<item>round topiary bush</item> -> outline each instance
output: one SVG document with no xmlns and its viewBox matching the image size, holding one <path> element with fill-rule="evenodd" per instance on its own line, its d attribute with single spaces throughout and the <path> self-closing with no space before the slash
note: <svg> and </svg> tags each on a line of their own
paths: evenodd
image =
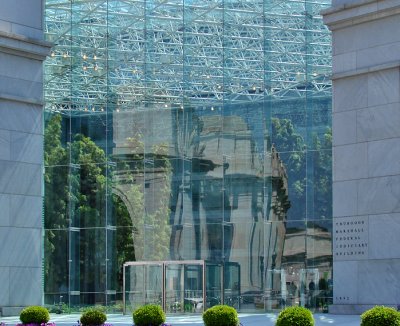
<svg viewBox="0 0 400 326">
<path fill-rule="evenodd" d="M 384 326 L 388 325 L 395 326 L 400 325 L 400 313 L 395 310 L 395 309 L 387 307 L 381 306 L 377 306 L 370 309 L 365 312 L 361 315 L 361 326 Z"/>
<path fill-rule="evenodd" d="M 278 326 L 314 326 L 314 319 L 311 311 L 305 308 L 296 306 L 294 306 L 283 309 L 279 314 L 275 325 Z"/>
<path fill-rule="evenodd" d="M 80 321 L 82 325 L 100 325 L 104 324 L 107 319 L 107 317 L 105 313 L 99 309 L 93 308 L 91 308 L 82 313 L 81 318 L 80 316 Z"/>
<path fill-rule="evenodd" d="M 147 305 L 140 307 L 133 312 L 133 320 L 135 325 L 138 326 L 158 326 L 164 323 L 166 318 L 161 306 L 157 305 L 153 305 L 149 304 L 151 305 Z"/>
<path fill-rule="evenodd" d="M 203 314 L 203 319 L 205 326 L 235 326 L 239 325 L 239 321 L 238 317 L 237 312 L 234 308 L 226 305 L 216 305 L 206 310 Z"/>
<path fill-rule="evenodd" d="M 39 306 L 31 306 L 22 310 L 20 314 L 20 319 L 23 324 L 39 324 L 46 323 L 49 321 L 50 317 L 48 310 L 46 308 Z"/>
</svg>

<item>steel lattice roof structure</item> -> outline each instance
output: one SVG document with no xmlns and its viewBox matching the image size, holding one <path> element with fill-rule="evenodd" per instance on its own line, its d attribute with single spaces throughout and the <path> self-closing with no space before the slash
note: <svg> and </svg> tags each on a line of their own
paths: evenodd
<svg viewBox="0 0 400 326">
<path fill-rule="evenodd" d="M 55 44 L 52 52 L 45 65 L 45 90 L 46 110 L 74 114 L 130 109 L 143 109 L 156 106 L 175 107 L 222 106 L 226 103 L 256 102 L 317 97 L 330 97 L 331 48 L 329 31 L 324 26 L 319 12 L 331 3 L 325 0 L 107 0 L 46 0 L 45 19 L 46 38 Z"/>
</svg>

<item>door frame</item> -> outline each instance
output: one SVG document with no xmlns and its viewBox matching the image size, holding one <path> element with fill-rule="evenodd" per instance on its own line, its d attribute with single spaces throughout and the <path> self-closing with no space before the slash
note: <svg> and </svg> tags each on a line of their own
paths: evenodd
<svg viewBox="0 0 400 326">
<path fill-rule="evenodd" d="M 167 261 L 142 261 L 128 262 L 124 263 L 123 268 L 123 314 L 126 314 L 126 268 L 130 266 L 152 266 L 150 265 L 162 266 L 162 307 L 163 311 L 166 311 L 166 270 L 169 265 L 195 265 L 202 266 L 202 281 L 203 305 L 202 307 L 203 313 L 206 306 L 206 262 L 203 260 L 171 260 Z M 223 293 L 223 282 L 221 285 L 221 293 Z"/>
</svg>

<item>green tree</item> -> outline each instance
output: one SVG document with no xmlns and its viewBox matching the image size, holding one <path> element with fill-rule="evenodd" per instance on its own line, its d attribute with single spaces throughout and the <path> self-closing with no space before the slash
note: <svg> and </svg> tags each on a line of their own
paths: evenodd
<svg viewBox="0 0 400 326">
<path fill-rule="evenodd" d="M 46 292 L 57 292 L 62 288 L 67 288 L 68 266 L 68 260 L 67 239 L 68 233 L 67 229 L 69 225 L 68 216 L 68 176 L 67 153 L 61 142 L 61 115 L 52 115 L 47 123 L 44 136 L 44 163 L 45 167 L 44 182 L 45 187 L 44 208 L 44 224 L 46 230 L 44 236 L 44 251 L 45 259 L 44 261 L 45 287 Z"/>
<path fill-rule="evenodd" d="M 115 275 L 111 275 L 111 278 L 116 281 L 116 285 L 117 291 L 122 291 L 123 279 L 123 263 L 136 260 L 134 240 L 134 233 L 136 228 L 132 227 L 132 220 L 129 212 L 127 207 L 118 195 L 112 194 L 113 207 L 114 211 L 113 212 L 116 218 L 116 223 L 117 227 L 116 232 L 115 246 L 117 253 L 113 262 L 113 266 L 117 271 Z"/>
<path fill-rule="evenodd" d="M 298 220 L 305 219 L 305 211 L 302 203 L 305 203 L 306 190 L 306 176 L 305 172 L 306 164 L 306 147 L 303 137 L 295 131 L 295 128 L 290 119 L 284 119 L 272 118 L 272 136 L 273 144 L 278 152 L 280 153 L 280 157 L 284 164 L 288 175 L 289 199 L 291 203 L 291 207 L 288 211 L 288 220 Z"/>
<path fill-rule="evenodd" d="M 53 115 L 47 121 L 44 140 L 45 144 L 45 197 L 44 201 L 45 223 L 45 286 L 46 292 L 59 292 L 68 291 L 68 274 L 75 284 L 73 290 L 78 289 L 89 292 L 98 291 L 105 283 L 105 261 L 106 231 L 106 219 L 110 219 L 124 226 L 123 230 L 117 228 L 116 232 L 115 259 L 120 265 L 127 260 L 134 260 L 132 229 L 132 221 L 123 202 L 116 195 L 112 195 L 112 181 L 113 171 L 107 169 L 107 162 L 105 152 L 93 142 L 90 138 L 80 134 L 76 135 L 72 142 L 63 146 L 62 141 L 61 115 Z M 73 264 L 73 270 L 69 270 L 68 259 L 79 259 L 79 264 Z M 80 232 L 69 231 L 71 226 Z M 109 252 L 109 257 L 113 254 Z"/>
<path fill-rule="evenodd" d="M 71 226 L 79 229 L 79 240 L 75 239 L 80 244 L 72 243 L 73 248 L 79 253 L 79 268 L 80 284 L 79 289 L 83 292 L 97 292 L 105 283 L 106 272 L 105 268 L 106 254 L 105 246 L 107 246 L 106 237 L 107 202 L 109 199 L 106 192 L 107 183 L 107 172 L 106 157 L 104 151 L 100 148 L 88 137 L 81 134 L 76 134 L 72 142 L 67 145 L 67 149 L 71 154 L 71 161 L 73 168 L 69 174 L 70 186 Z M 94 251 L 93 248 L 100 248 Z"/>
<path fill-rule="evenodd" d="M 320 219 L 332 218 L 332 132 L 331 128 L 327 128 L 321 141 L 320 137 L 314 136 L 314 158 L 313 156 L 314 164 L 314 183 L 315 199 L 314 210 L 315 218 Z"/>
<path fill-rule="evenodd" d="M 323 135 L 313 134 L 313 148 L 307 151 L 304 138 L 296 131 L 295 127 L 290 119 L 284 119 L 272 118 L 272 138 L 275 148 L 279 152 L 288 174 L 289 196 L 291 207 L 288 211 L 288 220 L 304 220 L 306 217 L 306 211 L 304 208 L 306 201 L 306 182 L 308 177 L 306 167 L 306 155 L 311 155 L 313 164 L 313 177 L 312 181 L 313 185 L 314 206 L 312 218 L 318 219 L 331 218 L 332 214 L 332 157 L 331 153 L 332 139 L 332 133 L 329 127 Z"/>
<path fill-rule="evenodd" d="M 71 190 L 75 193 L 74 197 L 76 201 L 74 216 L 73 226 L 80 227 L 96 227 L 105 226 L 106 190 L 107 183 L 106 176 L 106 157 L 104 151 L 95 144 L 90 138 L 77 133 L 72 143 L 68 144 L 68 149 L 71 154 L 71 162 L 79 166 L 74 173 L 70 173 L 71 183 Z"/>
</svg>

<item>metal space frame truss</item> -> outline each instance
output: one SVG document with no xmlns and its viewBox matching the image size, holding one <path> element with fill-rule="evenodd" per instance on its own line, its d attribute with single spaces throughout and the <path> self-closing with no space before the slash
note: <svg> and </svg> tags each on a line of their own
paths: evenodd
<svg viewBox="0 0 400 326">
<path fill-rule="evenodd" d="M 323 24 L 319 11 L 329 5 L 329 0 L 118 0 L 46 0 L 45 25 L 47 39 L 55 43 L 51 56 L 46 60 L 45 87 L 46 110 L 73 114 L 130 109 L 144 109 L 152 107 L 212 107 L 232 103 L 330 96 L 331 47 L 329 33 Z"/>
</svg>

